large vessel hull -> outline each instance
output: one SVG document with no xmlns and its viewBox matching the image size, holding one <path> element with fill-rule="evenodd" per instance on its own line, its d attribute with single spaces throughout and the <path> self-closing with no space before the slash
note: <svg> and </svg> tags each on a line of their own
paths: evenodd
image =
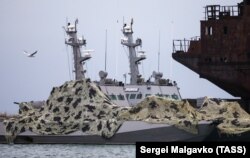
<svg viewBox="0 0 250 158">
<path fill-rule="evenodd" d="M 202 141 L 214 130 L 214 126 L 210 122 L 206 121 L 200 121 L 198 125 L 198 134 L 193 134 L 177 128 L 172 125 L 160 124 L 152 124 L 140 121 L 127 121 L 123 123 L 123 124 L 117 132 L 112 138 L 108 139 L 102 137 L 97 135 L 89 135 L 85 133 L 78 131 L 74 133 L 67 135 L 38 135 L 29 131 L 27 131 L 18 135 L 17 136 L 14 142 L 16 144 L 27 144 L 31 143 L 38 144 L 134 144 L 137 142 L 159 142 L 182 141 Z M 3 123 L 0 123 L 0 143 L 4 144 L 8 142 L 6 140 L 4 134 Z"/>
<path fill-rule="evenodd" d="M 249 34 L 250 30 L 249 28 L 250 20 L 250 0 L 244 0 L 239 4 L 232 6 L 209 5 L 205 7 L 205 19 L 200 21 L 200 37 L 196 37 L 189 40 L 174 40 L 173 47 L 173 58 L 178 62 L 190 69 L 199 74 L 201 78 L 205 78 L 232 95 L 236 97 L 241 97 L 249 107 L 250 93 L 250 38 Z"/>
</svg>

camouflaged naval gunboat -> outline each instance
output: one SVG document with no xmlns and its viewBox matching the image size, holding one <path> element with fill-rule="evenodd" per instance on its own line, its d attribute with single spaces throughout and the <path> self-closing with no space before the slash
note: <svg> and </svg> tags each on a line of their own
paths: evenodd
<svg viewBox="0 0 250 158">
<path fill-rule="evenodd" d="M 84 63 L 91 58 L 90 52 L 81 53 L 81 46 L 86 45 L 86 40 L 82 38 L 77 38 L 77 19 L 74 24 L 69 24 L 64 28 L 68 36 L 65 42 L 68 45 L 72 46 L 74 58 L 75 80 L 67 82 L 61 86 L 53 88 L 47 101 L 43 102 L 41 106 L 34 106 L 35 102 L 28 102 L 18 103 L 20 108 L 19 113 L 19 117 L 0 122 L 0 143 L 73 143 L 96 144 L 133 144 L 139 141 L 201 141 L 209 135 L 214 128 L 209 121 L 202 120 L 196 110 L 186 101 L 182 101 L 177 84 L 162 78 L 162 73 L 158 72 L 153 72 L 154 82 L 149 80 L 145 82 L 141 76 L 138 69 L 138 65 L 142 60 L 146 59 L 144 52 L 136 52 L 135 48 L 142 43 L 141 39 L 137 39 L 134 44 L 133 37 L 132 20 L 129 26 L 124 24 L 122 31 L 124 35 L 120 44 L 127 46 L 129 50 L 130 76 L 130 83 L 126 84 L 112 80 L 107 78 L 107 72 L 102 71 L 99 73 L 101 80 L 96 82 L 91 82 L 90 79 L 85 79 Z"/>
</svg>

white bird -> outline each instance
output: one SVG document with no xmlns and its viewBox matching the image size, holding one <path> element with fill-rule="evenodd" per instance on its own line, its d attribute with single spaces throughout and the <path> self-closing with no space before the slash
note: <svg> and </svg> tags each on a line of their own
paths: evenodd
<svg viewBox="0 0 250 158">
<path fill-rule="evenodd" d="M 36 57 L 34 55 L 39 51 L 32 52 L 34 53 L 29 53 L 25 51 L 24 50 L 24 54 L 25 54 L 29 57 Z"/>
</svg>

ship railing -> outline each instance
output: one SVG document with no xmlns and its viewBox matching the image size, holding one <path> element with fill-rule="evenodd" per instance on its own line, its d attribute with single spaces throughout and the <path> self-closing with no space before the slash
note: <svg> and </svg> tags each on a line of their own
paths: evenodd
<svg viewBox="0 0 250 158">
<path fill-rule="evenodd" d="M 205 7 L 205 20 L 216 20 L 227 17 L 235 17 L 239 16 L 241 11 L 240 6 L 235 5 L 233 6 L 227 6 L 213 5 L 209 5 Z"/>
<path fill-rule="evenodd" d="M 173 40 L 173 53 L 181 52 L 186 53 L 188 52 L 190 46 L 190 42 L 195 41 L 199 41 L 200 39 L 200 37 L 198 36 L 194 36 L 196 37 L 193 37 L 189 39 L 185 39 L 185 38 L 182 40 Z"/>
</svg>

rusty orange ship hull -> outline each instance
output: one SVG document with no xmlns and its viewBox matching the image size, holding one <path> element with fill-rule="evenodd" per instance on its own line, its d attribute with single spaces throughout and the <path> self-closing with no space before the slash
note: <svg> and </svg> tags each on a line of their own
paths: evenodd
<svg viewBox="0 0 250 158">
<path fill-rule="evenodd" d="M 201 33 L 200 37 L 197 37 L 190 40 L 173 40 L 173 51 L 172 57 L 177 61 L 200 75 L 201 78 L 205 78 L 226 91 L 236 97 L 240 97 L 245 100 L 250 100 L 250 26 L 250 0 L 244 0 L 244 1 L 234 6 L 227 6 L 211 5 L 205 7 L 205 20 L 201 20 Z"/>
</svg>

